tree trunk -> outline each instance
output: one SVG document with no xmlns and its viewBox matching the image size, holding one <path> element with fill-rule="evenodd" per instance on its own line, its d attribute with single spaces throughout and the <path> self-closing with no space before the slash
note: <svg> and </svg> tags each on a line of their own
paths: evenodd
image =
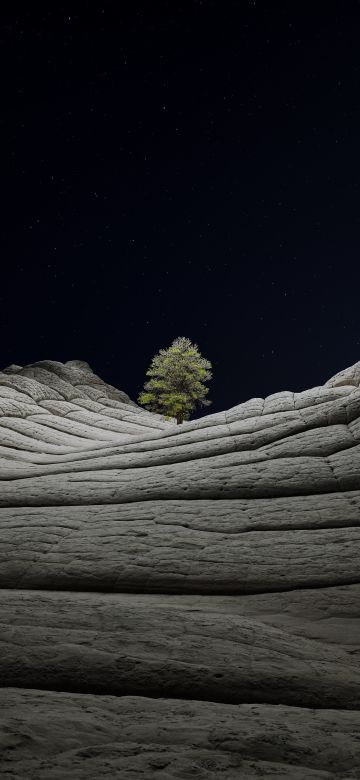
<svg viewBox="0 0 360 780">
<path fill-rule="evenodd" d="M 176 416 L 177 422 L 177 424 L 183 423 L 183 414 L 179 412 Z"/>
</svg>

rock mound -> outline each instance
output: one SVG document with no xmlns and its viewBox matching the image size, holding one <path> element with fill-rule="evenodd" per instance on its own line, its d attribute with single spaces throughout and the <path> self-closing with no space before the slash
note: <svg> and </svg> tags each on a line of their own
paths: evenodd
<svg viewBox="0 0 360 780">
<path fill-rule="evenodd" d="M 324 385 L 301 393 L 283 392 L 247 401 L 228 410 L 178 425 L 139 407 L 126 394 L 102 381 L 85 361 L 42 361 L 23 367 L 11 364 L 0 373 L 0 674 L 1 738 L 0 767 L 3 778 L 189 778 L 358 778 L 360 774 L 360 621 L 360 362 L 333 377 Z"/>
</svg>

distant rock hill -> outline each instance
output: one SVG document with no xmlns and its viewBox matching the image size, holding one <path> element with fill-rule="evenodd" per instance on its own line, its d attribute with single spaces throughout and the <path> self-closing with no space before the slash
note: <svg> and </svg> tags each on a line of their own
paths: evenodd
<svg viewBox="0 0 360 780">
<path fill-rule="evenodd" d="M 107 778 L 172 780 L 190 778 L 240 778 L 343 779 L 360 777 L 360 362 L 336 375 L 323 385 L 298 393 L 288 391 L 250 400 L 224 411 L 178 425 L 140 407 L 123 392 L 102 381 L 84 361 L 42 361 L 23 367 L 14 364 L 0 371 L 0 774 L 3 779 Z"/>
</svg>

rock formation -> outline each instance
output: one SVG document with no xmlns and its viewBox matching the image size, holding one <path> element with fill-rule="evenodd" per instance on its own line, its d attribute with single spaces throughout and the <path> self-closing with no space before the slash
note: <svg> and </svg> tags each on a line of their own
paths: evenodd
<svg viewBox="0 0 360 780">
<path fill-rule="evenodd" d="M 266 398 L 254 398 L 231 409 L 177 425 L 137 406 L 126 394 L 100 380 L 86 362 L 73 360 L 68 362 L 42 361 L 23 367 L 14 364 L 0 371 L 0 775 L 5 779 L 45 780 L 114 778 L 170 780 L 190 778 L 289 778 L 296 780 L 360 778 L 360 362 L 333 377 L 326 384 L 300 393 L 280 392 Z"/>
</svg>

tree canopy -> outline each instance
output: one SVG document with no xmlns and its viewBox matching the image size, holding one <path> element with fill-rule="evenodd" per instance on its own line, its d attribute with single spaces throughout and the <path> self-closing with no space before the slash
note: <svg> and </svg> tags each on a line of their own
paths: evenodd
<svg viewBox="0 0 360 780">
<path fill-rule="evenodd" d="M 189 418 L 191 413 L 198 403 L 202 406 L 209 406 L 212 402 L 205 397 L 210 390 L 203 384 L 212 378 L 210 362 L 201 356 L 198 346 L 185 337 L 177 337 L 168 349 L 161 349 L 153 358 L 146 374 L 150 379 L 144 383 L 144 388 L 138 396 L 138 402 L 150 411 L 161 413 L 168 419 L 175 417 L 178 425 Z"/>
</svg>

